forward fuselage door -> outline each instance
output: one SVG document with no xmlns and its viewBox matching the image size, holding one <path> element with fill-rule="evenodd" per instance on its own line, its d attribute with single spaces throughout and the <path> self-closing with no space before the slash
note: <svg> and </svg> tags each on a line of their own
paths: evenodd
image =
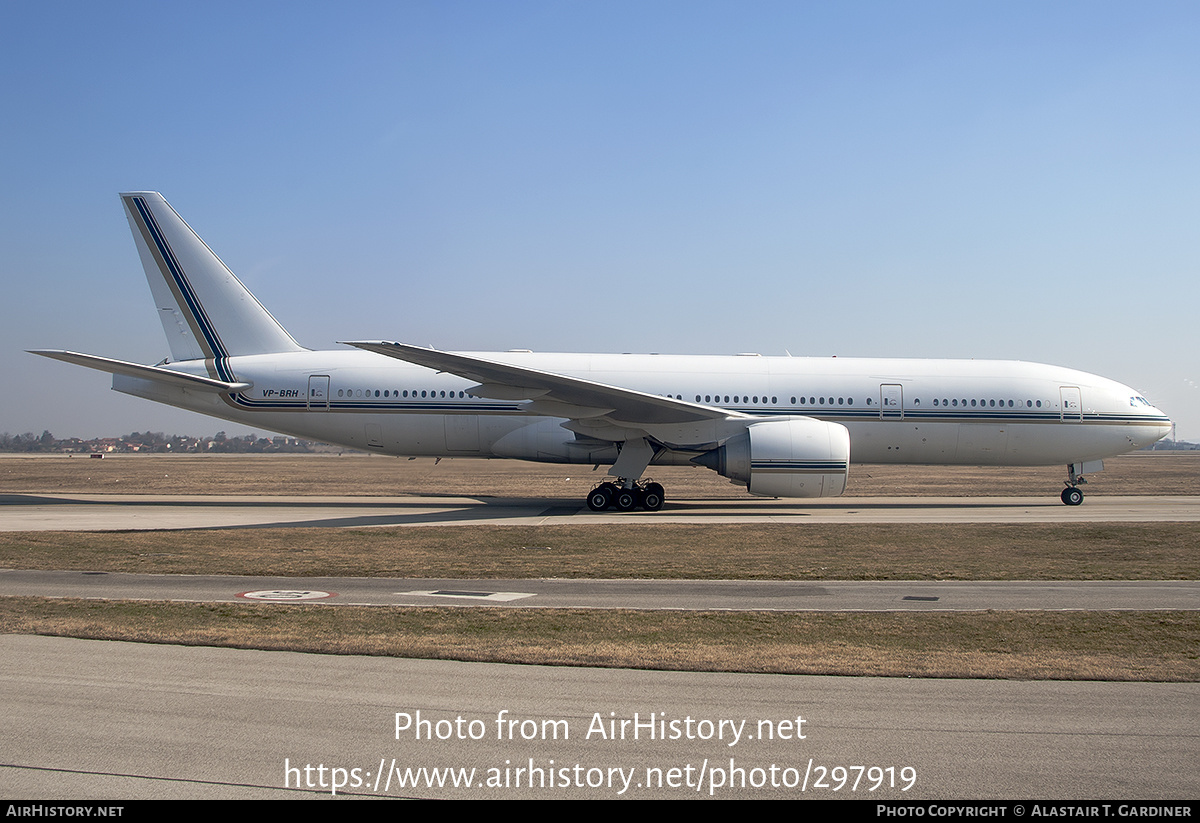
<svg viewBox="0 0 1200 823">
<path fill-rule="evenodd" d="M 1061 408 L 1061 419 L 1065 422 L 1080 422 L 1082 418 L 1082 412 L 1081 393 L 1079 387 L 1069 386 L 1060 386 Z"/>
<path fill-rule="evenodd" d="M 307 407 L 311 410 L 329 410 L 329 389 L 330 379 L 329 375 L 310 375 L 308 390 Z"/>
<path fill-rule="evenodd" d="M 880 413 L 881 419 L 903 419 L 903 393 L 901 384 L 880 384 Z"/>
</svg>

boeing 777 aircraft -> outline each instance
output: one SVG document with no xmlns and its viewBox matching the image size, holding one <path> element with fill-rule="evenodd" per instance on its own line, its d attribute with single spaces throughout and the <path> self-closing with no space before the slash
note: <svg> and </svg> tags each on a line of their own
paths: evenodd
<svg viewBox="0 0 1200 823">
<path fill-rule="evenodd" d="M 659 510 L 666 496 L 661 484 L 641 480 L 649 465 L 704 465 L 756 495 L 803 498 L 836 496 L 844 492 L 851 455 L 859 463 L 1067 466 L 1063 503 L 1081 504 L 1083 474 L 1102 469 L 1102 459 L 1152 444 L 1170 432 L 1170 420 L 1135 390 L 1111 380 L 1062 367 L 1012 361 L 538 353 L 527 351 L 479 353 L 447 352 L 387 341 L 351 342 L 346 350 L 314 351 L 300 346 L 157 192 L 122 193 L 121 197 L 168 341 L 171 356 L 154 366 L 59 350 L 34 353 L 111 373 L 116 391 L 272 431 L 391 455 L 522 459 L 541 462 L 610 465 L 610 478 L 591 491 L 586 502 L 592 510 Z"/>
</svg>

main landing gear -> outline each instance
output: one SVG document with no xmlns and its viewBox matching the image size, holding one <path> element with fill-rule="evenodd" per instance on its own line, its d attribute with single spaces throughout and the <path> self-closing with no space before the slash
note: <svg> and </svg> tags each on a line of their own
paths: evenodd
<svg viewBox="0 0 1200 823">
<path fill-rule="evenodd" d="M 635 482 L 627 488 L 623 479 L 618 482 L 604 482 L 592 490 L 587 497 L 587 506 L 594 511 L 603 511 L 611 507 L 623 512 L 628 512 L 640 507 L 648 511 L 659 511 L 664 503 L 664 489 L 661 484 L 654 482 Z"/>
<path fill-rule="evenodd" d="M 640 507 L 648 511 L 657 511 L 662 508 L 664 501 L 664 490 L 661 484 L 639 480 L 655 454 L 655 449 L 646 438 L 637 438 L 617 443 L 618 458 L 609 472 L 609 476 L 616 477 L 616 482 L 608 481 L 601 483 L 590 492 L 587 498 L 587 506 L 594 511 L 603 511 L 611 507 L 623 512 L 628 512 Z"/>
<path fill-rule="evenodd" d="M 1078 506 L 1083 502 L 1084 496 L 1082 490 L 1077 486 L 1087 484 L 1087 480 L 1077 471 L 1077 465 L 1081 468 L 1080 464 L 1067 464 L 1068 476 L 1067 485 L 1061 493 L 1061 499 L 1064 504 L 1070 506 Z"/>
</svg>

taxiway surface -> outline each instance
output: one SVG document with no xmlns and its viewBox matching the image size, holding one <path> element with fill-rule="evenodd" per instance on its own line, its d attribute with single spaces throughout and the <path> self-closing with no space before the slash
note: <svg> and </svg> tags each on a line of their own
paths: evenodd
<svg viewBox="0 0 1200 823">
<path fill-rule="evenodd" d="M 749 675 L 516 666 L 183 647 L 0 635 L 0 658 L 16 662 L 0 670 L 0 735 L 7 741 L 0 774 L 11 795 L 44 798 L 219 798 L 312 796 L 330 792 L 335 768 L 360 770 L 356 794 L 415 797 L 856 797 L 861 799 L 1104 798 L 1151 800 L 1198 796 L 1200 776 L 1179 766 L 1200 756 L 1200 684 L 990 681 Z M 1200 521 L 1200 497 L 1091 497 L 1079 508 L 1045 498 L 865 498 L 803 503 L 761 499 L 674 501 L 662 513 L 602 514 L 536 499 L 417 497 L 389 498 L 115 496 L 70 494 L 0 496 L 0 529 L 13 531 L 400 525 L 678 523 L 981 523 Z M 1192 581 L 999 583 L 869 582 L 303 579 L 1 571 L 0 595 L 235 601 L 256 590 L 291 602 L 300 591 L 334 594 L 323 602 L 349 603 L 807 610 L 1196 609 L 1200 587 Z M 593 720 L 645 718 L 746 721 L 754 739 L 611 740 L 587 733 Z M 395 713 L 421 713 L 427 721 L 479 720 L 485 732 L 478 740 L 395 738 Z M 500 711 L 520 721 L 564 721 L 571 739 L 504 739 L 495 732 Z M 472 786 L 397 785 L 411 766 L 474 769 Z M 833 790 L 832 768 L 859 765 L 889 776 L 876 792 Z M 770 740 L 758 735 L 758 721 L 773 723 L 805 716 L 805 739 Z M 550 772 L 556 785 L 528 786 L 529 776 L 548 773 L 552 761 L 567 773 Z M 908 793 L 894 779 L 907 766 L 917 777 Z M 822 787 L 794 784 L 823 774 Z M 633 780 L 623 794 L 609 779 Z"/>
<path fill-rule="evenodd" d="M 333 605 L 469 606 L 474 605 L 555 608 L 604 608 L 757 611 L 934 611 L 1021 610 L 1200 610 L 1200 581 L 775 581 L 484 579 L 273 577 L 140 574 L 70 571 L 0 570 L 0 596 L 66 597 L 123 600 L 164 600 L 194 602 L 244 602 L 248 599 L 278 602 L 318 602 Z"/>
<path fill-rule="evenodd" d="M 1149 800 L 1200 796 L 1200 772 L 1192 768 L 1200 741 L 1200 684 L 987 681 L 724 674 L 500 665 L 171 646 L 10 635 L 0 637 L 0 657 L 15 664 L 0 668 L 0 735 L 5 741 L 0 780 L 10 796 L 39 798 L 270 798 L 329 795 L 336 778 L 342 795 L 447 798 L 790 798 L 927 799 L 1044 798 Z M 427 768 L 456 769 L 437 780 Z M 636 719 L 642 723 L 638 737 L 627 723 Z"/>
<path fill-rule="evenodd" d="M 1056 497 L 884 497 L 797 501 L 755 498 L 732 500 L 671 500 L 661 512 L 590 512 L 583 504 L 569 505 L 543 499 L 440 497 L 330 497 L 0 494 L 0 531 L 77 530 L 138 530 L 252 527 L 351 527 L 498 524 L 542 525 L 627 523 L 640 519 L 662 524 L 774 523 L 977 523 L 1200 522 L 1200 496 L 1093 496 L 1077 507 L 1064 506 Z"/>
</svg>

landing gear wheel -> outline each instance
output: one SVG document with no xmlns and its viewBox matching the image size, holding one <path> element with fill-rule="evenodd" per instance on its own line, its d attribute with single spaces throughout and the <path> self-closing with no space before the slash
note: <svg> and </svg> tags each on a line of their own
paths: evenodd
<svg viewBox="0 0 1200 823">
<path fill-rule="evenodd" d="M 610 484 L 605 483 L 592 490 L 589 494 L 587 500 L 588 507 L 593 511 L 604 511 L 612 504 L 613 490 Z"/>
<path fill-rule="evenodd" d="M 661 509 L 664 503 L 664 490 L 662 485 L 657 483 L 649 483 L 641 490 L 640 499 L 640 503 L 643 508 L 648 511 L 657 511 Z"/>
<path fill-rule="evenodd" d="M 612 499 L 612 504 L 618 511 L 627 512 L 631 511 L 637 506 L 638 496 L 635 490 L 622 488 L 617 490 Z"/>
<path fill-rule="evenodd" d="M 1078 506 L 1083 502 L 1084 496 L 1082 491 L 1078 487 L 1071 486 L 1064 489 L 1061 495 L 1061 499 L 1064 504 L 1070 506 Z"/>
</svg>

